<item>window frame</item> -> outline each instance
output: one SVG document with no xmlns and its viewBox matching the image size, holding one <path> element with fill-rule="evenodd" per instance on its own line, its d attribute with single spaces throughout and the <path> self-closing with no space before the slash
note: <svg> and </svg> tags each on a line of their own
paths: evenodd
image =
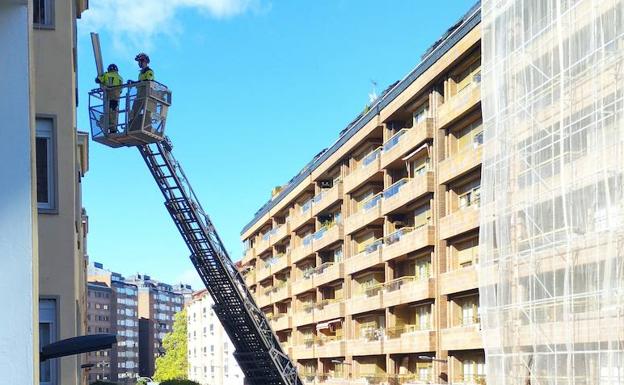
<svg viewBox="0 0 624 385">
<path fill-rule="evenodd" d="M 54 342 L 59 340 L 60 330 L 60 298 L 57 296 L 40 296 L 38 304 L 39 314 L 39 318 L 38 322 L 39 328 L 42 323 L 50 323 L 50 343 Z M 43 382 L 40 377 L 39 385 L 58 385 L 60 382 L 59 370 L 60 371 L 58 359 L 52 359 L 47 361 L 50 366 L 50 381 Z M 54 304 L 52 309 L 42 309 L 42 302 L 50 302 Z M 40 368 L 43 363 L 40 363 Z"/>
<path fill-rule="evenodd" d="M 56 0 L 34 0 L 33 3 L 33 12 L 32 16 L 33 26 L 34 29 L 47 30 L 55 30 L 55 12 Z M 34 17 L 34 10 L 36 1 L 40 1 L 44 3 L 44 8 L 49 8 L 49 19 L 50 19 L 49 23 L 43 23 L 35 22 Z"/>
<path fill-rule="evenodd" d="M 39 138 L 44 138 L 48 140 L 48 150 L 47 154 L 48 170 L 47 174 L 48 182 L 48 202 L 39 202 L 36 190 L 35 193 L 37 200 L 38 213 L 43 214 L 58 214 L 58 173 L 57 128 L 57 119 L 56 115 L 50 114 L 36 114 L 35 121 L 35 154 L 36 152 L 36 140 Z M 37 128 L 37 121 L 42 121 L 47 120 L 51 122 L 50 132 L 44 132 L 42 128 Z"/>
</svg>

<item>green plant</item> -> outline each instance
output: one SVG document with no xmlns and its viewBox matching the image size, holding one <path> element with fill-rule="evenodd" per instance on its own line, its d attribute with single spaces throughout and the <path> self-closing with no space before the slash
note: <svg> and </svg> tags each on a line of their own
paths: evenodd
<svg viewBox="0 0 624 385">
<path fill-rule="evenodd" d="M 164 355 L 156 359 L 156 369 L 153 377 L 154 381 L 160 382 L 161 385 L 167 385 L 169 380 L 183 380 L 187 378 L 188 363 L 187 354 L 187 318 L 185 309 L 175 315 L 173 330 L 164 337 L 163 342 L 163 347 L 165 351 Z M 187 383 L 172 383 L 169 385 L 193 385 L 193 382 Z"/>
<path fill-rule="evenodd" d="M 200 385 L 200 384 L 194 381 L 188 380 L 167 380 L 159 383 L 161 384 L 159 385 Z"/>
</svg>

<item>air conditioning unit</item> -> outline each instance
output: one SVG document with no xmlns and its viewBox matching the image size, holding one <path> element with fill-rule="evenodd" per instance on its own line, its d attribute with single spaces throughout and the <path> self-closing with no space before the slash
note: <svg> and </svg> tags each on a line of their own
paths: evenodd
<svg viewBox="0 0 624 385">
<path fill-rule="evenodd" d="M 321 188 L 332 188 L 333 186 L 333 180 L 329 179 L 331 180 L 321 180 L 319 183 Z"/>
</svg>

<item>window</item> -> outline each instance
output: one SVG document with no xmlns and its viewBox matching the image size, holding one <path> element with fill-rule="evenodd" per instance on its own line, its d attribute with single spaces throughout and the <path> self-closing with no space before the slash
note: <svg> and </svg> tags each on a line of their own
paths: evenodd
<svg viewBox="0 0 624 385">
<path fill-rule="evenodd" d="M 33 23 L 35 27 L 54 28 L 54 0 L 33 0 Z"/>
<path fill-rule="evenodd" d="M 39 209 L 47 210 L 51 210 L 55 209 L 55 193 L 56 189 L 55 180 L 55 162 L 54 139 L 54 121 L 50 118 L 36 118 L 36 165 L 37 187 L 37 200 Z"/>
<path fill-rule="evenodd" d="M 478 206 L 480 203 L 480 180 L 476 180 L 458 189 L 458 205 L 460 209 L 472 206 Z"/>
<path fill-rule="evenodd" d="M 458 298 L 457 302 L 461 310 L 460 319 L 460 326 L 467 326 L 479 323 L 478 308 L 478 298 L 474 296 Z"/>
<path fill-rule="evenodd" d="M 471 148 L 475 149 L 483 144 L 483 131 L 482 122 L 480 118 L 472 123 L 465 127 L 457 131 L 456 131 L 455 135 L 457 139 L 456 148 L 455 147 L 456 152 L 459 152 L 466 148 Z"/>
<path fill-rule="evenodd" d="M 425 104 L 419 107 L 413 114 L 413 120 L 415 125 L 423 121 L 427 118 L 428 110 L 428 105 L 426 102 Z"/>
<path fill-rule="evenodd" d="M 52 299 L 41 299 L 39 302 L 39 332 L 40 348 L 57 340 L 57 323 L 56 300 Z M 57 359 L 51 359 L 40 364 L 40 385 L 57 385 Z"/>
<path fill-rule="evenodd" d="M 430 305 L 423 305 L 425 306 L 420 306 L 416 308 L 416 317 L 418 330 L 429 330 L 431 327 L 430 319 L 431 321 L 430 309 Z"/>
</svg>

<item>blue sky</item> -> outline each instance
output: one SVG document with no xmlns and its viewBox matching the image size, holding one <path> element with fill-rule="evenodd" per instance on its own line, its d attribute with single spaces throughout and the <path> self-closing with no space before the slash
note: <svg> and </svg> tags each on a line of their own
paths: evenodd
<svg viewBox="0 0 624 385">
<path fill-rule="evenodd" d="M 95 68 L 89 37 L 89 31 L 99 31 L 105 63 L 116 62 L 124 79 L 136 79 L 137 68 L 133 58 L 138 51 L 147 51 L 157 78 L 173 90 L 173 103 L 169 113 L 167 132 L 174 144 L 174 154 L 181 163 L 204 207 L 208 211 L 233 260 L 239 260 L 242 250 L 239 239 L 240 231 L 258 208 L 268 200 L 272 187 L 285 183 L 317 153 L 335 140 L 340 132 L 365 106 L 375 80 L 378 94 L 390 84 L 406 75 L 419 61 L 422 53 L 473 4 L 473 0 L 443 0 L 435 2 L 415 0 L 320 0 L 314 1 L 213 0 L 95 0 L 79 22 L 79 129 L 88 130 L 88 90 L 94 87 Z M 188 258 L 189 253 L 163 206 L 163 200 L 136 148 L 111 149 L 92 142 L 89 173 L 83 183 L 84 204 L 90 217 L 88 248 L 91 261 L 100 261 L 108 268 L 126 275 L 142 272 L 169 283 L 188 282 L 199 288 L 200 282 Z"/>
</svg>

